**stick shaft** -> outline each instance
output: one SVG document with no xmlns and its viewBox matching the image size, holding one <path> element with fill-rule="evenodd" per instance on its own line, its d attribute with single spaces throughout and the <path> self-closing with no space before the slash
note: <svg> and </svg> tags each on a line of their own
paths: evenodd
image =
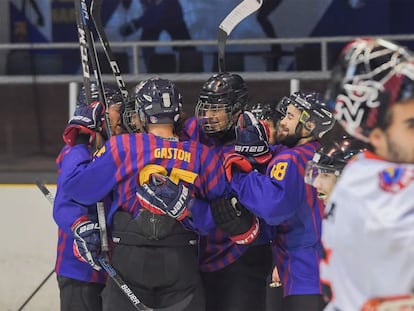
<svg viewBox="0 0 414 311">
<path fill-rule="evenodd" d="M 257 11 L 263 4 L 263 0 L 244 0 L 235 7 L 223 20 L 220 24 L 218 28 L 218 61 L 219 71 L 221 72 L 225 71 L 225 46 L 227 39 L 230 35 L 234 28 L 242 21 L 247 17 Z"/>
</svg>

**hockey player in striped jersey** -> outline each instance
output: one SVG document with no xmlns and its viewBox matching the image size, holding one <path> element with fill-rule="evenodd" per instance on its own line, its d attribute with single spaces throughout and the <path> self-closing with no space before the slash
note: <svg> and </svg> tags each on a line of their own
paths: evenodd
<svg viewBox="0 0 414 311">
<path fill-rule="evenodd" d="M 254 219 L 248 211 L 241 207 L 239 216 L 236 215 L 234 209 L 216 208 L 216 213 L 211 213 L 209 205 L 204 208 L 200 208 L 193 212 L 193 220 L 197 222 L 198 228 L 205 228 L 203 222 L 214 217 L 213 226 L 201 231 L 200 244 L 200 265 L 207 302 L 207 310 L 211 311 L 222 310 L 245 310 L 264 309 L 265 305 L 266 283 L 266 278 L 271 269 L 271 256 L 270 239 L 265 228 L 260 228 L 260 235 L 253 238 L 254 242 L 249 244 L 235 241 L 234 236 L 242 236 L 257 231 L 251 230 L 255 224 Z M 248 97 L 247 89 L 243 78 L 237 74 L 225 73 L 219 73 L 211 76 L 203 85 L 200 91 L 199 100 L 196 106 L 195 117 L 189 119 L 185 124 L 185 134 L 198 140 L 213 149 L 220 156 L 221 162 L 229 154 L 234 152 L 236 137 L 235 126 L 240 115 L 246 108 Z M 240 222 L 245 224 L 239 228 L 233 226 L 234 222 Z M 266 156 L 256 161 L 267 160 Z M 227 231 L 231 227 L 236 230 Z M 226 214 L 226 210 L 232 212 Z M 246 225 L 250 222 L 250 226 Z"/>
<path fill-rule="evenodd" d="M 252 170 L 230 158 L 225 164 L 231 175 L 231 188 L 236 194 L 239 202 L 256 215 L 262 218 L 269 224 L 274 226 L 277 256 L 276 261 L 284 291 L 283 310 L 319 310 L 323 309 L 318 267 L 322 252 L 320 237 L 323 206 L 322 202 L 318 200 L 315 189 L 303 182 L 306 164 L 312 157 L 316 149 L 320 146 L 318 139 L 334 125 L 333 117 L 319 93 L 312 91 L 301 91 L 284 98 L 279 104 L 279 110 L 286 112 L 285 117 L 280 121 L 277 140 L 286 146 L 275 154 L 268 164 L 266 175 Z"/>
<path fill-rule="evenodd" d="M 99 128 L 99 124 L 92 122 L 84 124 L 85 118 L 75 118 L 73 123 L 68 125 L 64 135 L 65 140 L 75 142 L 62 163 L 62 167 L 69 172 L 63 188 L 71 193 L 74 200 L 83 204 L 91 204 L 113 191 L 114 200 L 107 217 L 107 223 L 111 225 L 112 235 L 115 245 L 111 254 L 113 266 L 117 269 L 133 292 L 145 304 L 151 307 L 158 308 L 170 306 L 183 300 L 190 296 L 192 298 L 185 310 L 204 310 L 204 294 L 198 270 L 196 234 L 188 229 L 180 222 L 189 212 L 187 208 L 192 196 L 208 200 L 212 200 L 226 195 L 226 181 L 222 165 L 215 153 L 195 140 L 179 141 L 174 129 L 180 115 L 182 103 L 181 94 L 171 81 L 158 78 L 153 78 L 140 83 L 136 90 L 135 99 L 139 108 L 140 120 L 147 133 L 112 136 L 91 163 L 89 158 L 87 144 Z M 173 207 L 166 212 L 146 209 L 145 199 L 137 189 L 144 185 L 163 184 L 161 190 L 163 197 L 167 197 Z M 104 310 L 133 310 L 133 307 L 113 281 L 109 279 L 103 293 Z M 187 185 L 190 190 L 184 195 L 169 197 L 171 180 L 180 186 Z M 90 109 L 91 120 L 97 120 L 100 110 Z M 79 134 L 70 130 L 72 126 L 83 129 Z"/>
<path fill-rule="evenodd" d="M 380 309 L 395 310 L 410 309 L 413 305 L 398 304 L 398 296 L 412 295 L 414 286 L 414 267 L 412 263 L 414 256 L 414 205 L 413 201 L 414 183 L 414 65 L 411 54 L 405 49 L 391 42 L 381 39 L 365 38 L 353 41 L 342 52 L 332 76 L 328 94 L 335 107 L 335 117 L 349 134 L 368 144 L 368 151 L 360 154 L 346 166 L 328 201 L 325 212 L 322 240 L 328 254 L 321 276 L 331 286 L 332 300 L 325 310 L 378 310 L 374 307 L 379 301 L 390 302 L 388 306 Z"/>
<path fill-rule="evenodd" d="M 74 234 L 71 228 L 74 222 L 82 217 L 87 215 L 96 210 L 95 203 L 89 206 L 85 206 L 71 200 L 69 195 L 61 190 L 61 184 L 68 172 L 62 169 L 62 162 L 67 153 L 70 152 L 70 145 L 65 145 L 62 149 L 56 160 L 58 171 L 57 191 L 53 211 L 53 216 L 58 226 L 58 243 L 55 270 L 60 291 L 60 311 L 76 310 L 85 311 L 97 311 L 102 310 L 101 292 L 103 289 L 106 278 L 106 274 L 103 270 L 99 271 L 95 269 L 79 255 L 77 257 L 73 251 L 73 246 L 76 245 Z M 109 105 L 108 110 L 111 132 L 117 134 L 124 132 L 121 120 L 121 115 L 123 108 L 122 95 L 112 85 L 107 85 L 104 89 L 107 100 Z M 85 90 L 83 88 L 78 98 L 77 109 L 86 108 L 88 104 L 86 100 Z M 94 82 L 91 86 L 92 100 L 96 101 L 99 99 L 97 86 Z M 99 141 L 104 142 L 103 137 Z"/>
</svg>

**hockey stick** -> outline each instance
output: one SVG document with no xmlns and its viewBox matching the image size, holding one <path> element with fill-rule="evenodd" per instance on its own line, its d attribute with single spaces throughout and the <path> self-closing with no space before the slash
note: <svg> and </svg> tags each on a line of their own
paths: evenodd
<svg viewBox="0 0 414 311">
<path fill-rule="evenodd" d="M 110 65 L 112 72 L 117 83 L 119 89 L 124 99 L 128 98 L 128 92 L 125 83 L 123 79 L 118 65 L 110 47 L 109 42 L 105 33 L 104 28 L 102 23 L 101 14 L 102 0 L 92 0 L 91 4 L 90 13 L 96 31 L 104 49 L 104 51 Z"/>
<path fill-rule="evenodd" d="M 104 104 L 105 108 L 105 117 L 107 136 L 110 137 L 112 136 L 107 110 L 108 106 L 107 101 L 105 94 L 100 67 L 98 60 L 97 53 L 95 46 L 94 38 L 93 33 L 90 26 L 90 19 L 89 12 L 86 0 L 80 0 L 80 3 L 75 0 L 75 4 L 79 4 L 75 7 L 76 9 L 76 15 L 80 17 L 80 25 L 78 25 L 78 31 L 82 28 L 86 41 L 87 47 L 89 52 L 90 60 L 98 89 L 99 97 L 100 101 Z"/>
<path fill-rule="evenodd" d="M 219 72 L 225 71 L 225 46 L 227 39 L 235 27 L 243 20 L 247 17 L 255 12 L 262 6 L 263 0 L 244 0 L 235 7 L 224 19 L 219 26 L 218 31 L 218 60 Z"/>
<path fill-rule="evenodd" d="M 132 291 L 125 283 L 113 267 L 106 260 L 103 256 L 97 258 L 102 267 L 120 288 L 125 294 L 135 307 L 137 310 L 144 311 L 149 311 L 154 309 L 149 308 L 141 303 L 140 301 Z M 37 179 L 35 182 L 37 186 L 43 194 L 53 206 L 54 202 L 54 196 L 44 184 Z"/>
<path fill-rule="evenodd" d="M 88 8 L 85 0 L 75 0 L 75 11 L 77 22 L 80 44 L 85 46 L 89 52 L 91 64 L 93 68 L 95 77 L 99 92 L 99 98 L 102 103 L 104 103 L 105 109 L 105 116 L 106 128 L 108 137 L 111 137 L 111 132 L 110 123 L 107 111 L 108 106 L 104 90 L 101 73 L 97 57 L 97 53 L 95 48 L 93 35 L 90 28 Z M 107 235 L 105 216 L 104 206 L 102 202 L 97 202 L 97 209 L 98 221 L 101 234 L 101 246 L 102 252 L 107 253 L 109 250 L 109 245 Z M 83 66 L 84 82 L 89 83 L 83 86 L 90 91 L 90 79 L 85 79 L 85 66 Z M 85 63 L 89 66 L 89 63 Z M 89 72 L 89 68 L 86 70 Z M 89 104 L 91 101 L 91 97 L 90 99 Z"/>
<path fill-rule="evenodd" d="M 77 27 L 79 40 L 80 50 L 81 61 L 83 77 L 84 89 L 85 89 L 86 99 L 88 104 L 92 102 L 91 88 L 91 84 L 89 66 L 89 59 L 88 52 L 89 54 L 88 45 L 86 39 L 86 33 L 82 21 L 80 3 L 76 0 L 75 1 L 75 7 Z"/>
<path fill-rule="evenodd" d="M 25 301 L 19 308 L 18 311 L 24 310 L 23 309 L 30 301 L 33 297 L 41 288 L 48 280 L 53 274 L 55 272 L 54 269 L 44 278 L 44 279 L 33 292 Z"/>
<path fill-rule="evenodd" d="M 185 299 L 171 306 L 162 308 L 151 308 L 142 303 L 125 282 L 112 265 L 108 262 L 104 256 L 100 256 L 98 260 L 103 269 L 107 272 L 109 276 L 122 291 L 127 297 L 137 310 L 142 311 L 180 311 L 184 309 L 191 301 L 193 297 L 193 294 L 188 295 Z M 36 179 L 35 183 L 43 194 L 53 206 L 54 202 L 54 198 L 53 195 L 45 185 L 45 184 Z M 43 285 L 50 276 L 49 274 L 47 278 L 38 288 L 39 288 Z M 32 299 L 30 296 L 28 300 Z M 38 290 L 36 288 L 36 293 Z M 32 296 L 35 294 L 33 292 Z"/>
</svg>

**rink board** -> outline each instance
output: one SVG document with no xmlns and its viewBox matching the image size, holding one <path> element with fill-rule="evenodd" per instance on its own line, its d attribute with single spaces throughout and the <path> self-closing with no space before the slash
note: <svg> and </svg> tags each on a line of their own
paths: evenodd
<svg viewBox="0 0 414 311">
<path fill-rule="evenodd" d="M 52 218 L 52 206 L 35 185 L 0 185 L 1 210 L 0 225 L 0 240 L 1 244 L 0 259 L 0 310 L 9 311 L 16 311 L 36 288 L 48 275 L 53 269 L 55 260 L 57 235 L 57 227 Z M 33 310 L 54 311 L 59 310 L 59 294 L 55 275 L 54 273 L 23 310 Z M 54 194 L 56 190 L 56 185 L 47 185 L 50 191 Z"/>
</svg>

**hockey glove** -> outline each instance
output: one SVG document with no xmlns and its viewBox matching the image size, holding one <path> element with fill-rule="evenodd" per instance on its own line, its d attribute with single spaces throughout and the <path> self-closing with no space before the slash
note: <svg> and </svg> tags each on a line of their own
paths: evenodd
<svg viewBox="0 0 414 311">
<path fill-rule="evenodd" d="M 73 250 L 75 256 L 81 261 L 89 263 L 95 270 L 102 270 L 98 263 L 98 257 L 100 253 L 100 244 L 101 246 L 100 237 L 99 224 L 91 221 L 88 217 L 84 216 L 78 219 L 72 226 L 72 230 L 74 235 L 74 239 Z"/>
<path fill-rule="evenodd" d="M 188 209 L 191 198 L 190 189 L 180 181 L 177 185 L 166 176 L 159 174 L 151 174 L 150 179 L 148 184 L 144 184 L 137 189 L 137 197 L 141 206 L 156 214 L 166 214 L 180 221 L 184 219 L 188 215 L 189 211 Z"/>
<path fill-rule="evenodd" d="M 239 203 L 234 196 L 231 200 L 222 198 L 216 200 L 212 202 L 211 207 L 212 213 L 216 226 L 228 235 L 229 235 L 231 240 L 238 244 L 248 244 L 254 241 L 259 234 L 260 228 L 258 218 Z"/>
<path fill-rule="evenodd" d="M 268 142 L 269 138 L 269 129 L 267 125 L 264 121 L 258 121 L 251 112 L 246 111 L 239 116 L 236 128 L 236 135 L 235 152 L 244 156 L 253 164 L 264 164 L 269 161 L 272 156 L 270 151 Z"/>
<path fill-rule="evenodd" d="M 101 125 L 105 110 L 103 105 L 99 101 L 95 101 L 88 106 L 83 106 L 76 109 L 73 116 L 69 121 L 67 126 L 64 131 L 63 135 L 63 139 L 65 143 L 71 146 L 75 145 L 79 141 L 77 139 L 79 134 L 85 134 L 89 135 L 89 140 L 84 143 L 93 144 L 96 136 L 96 132 L 101 131 Z"/>
<path fill-rule="evenodd" d="M 239 171 L 247 173 L 253 170 L 253 167 L 251 163 L 247 158 L 242 155 L 235 153 L 231 154 L 229 154 L 224 160 L 224 166 L 227 179 L 230 182 L 232 178 L 234 172 L 238 172 Z"/>
</svg>

